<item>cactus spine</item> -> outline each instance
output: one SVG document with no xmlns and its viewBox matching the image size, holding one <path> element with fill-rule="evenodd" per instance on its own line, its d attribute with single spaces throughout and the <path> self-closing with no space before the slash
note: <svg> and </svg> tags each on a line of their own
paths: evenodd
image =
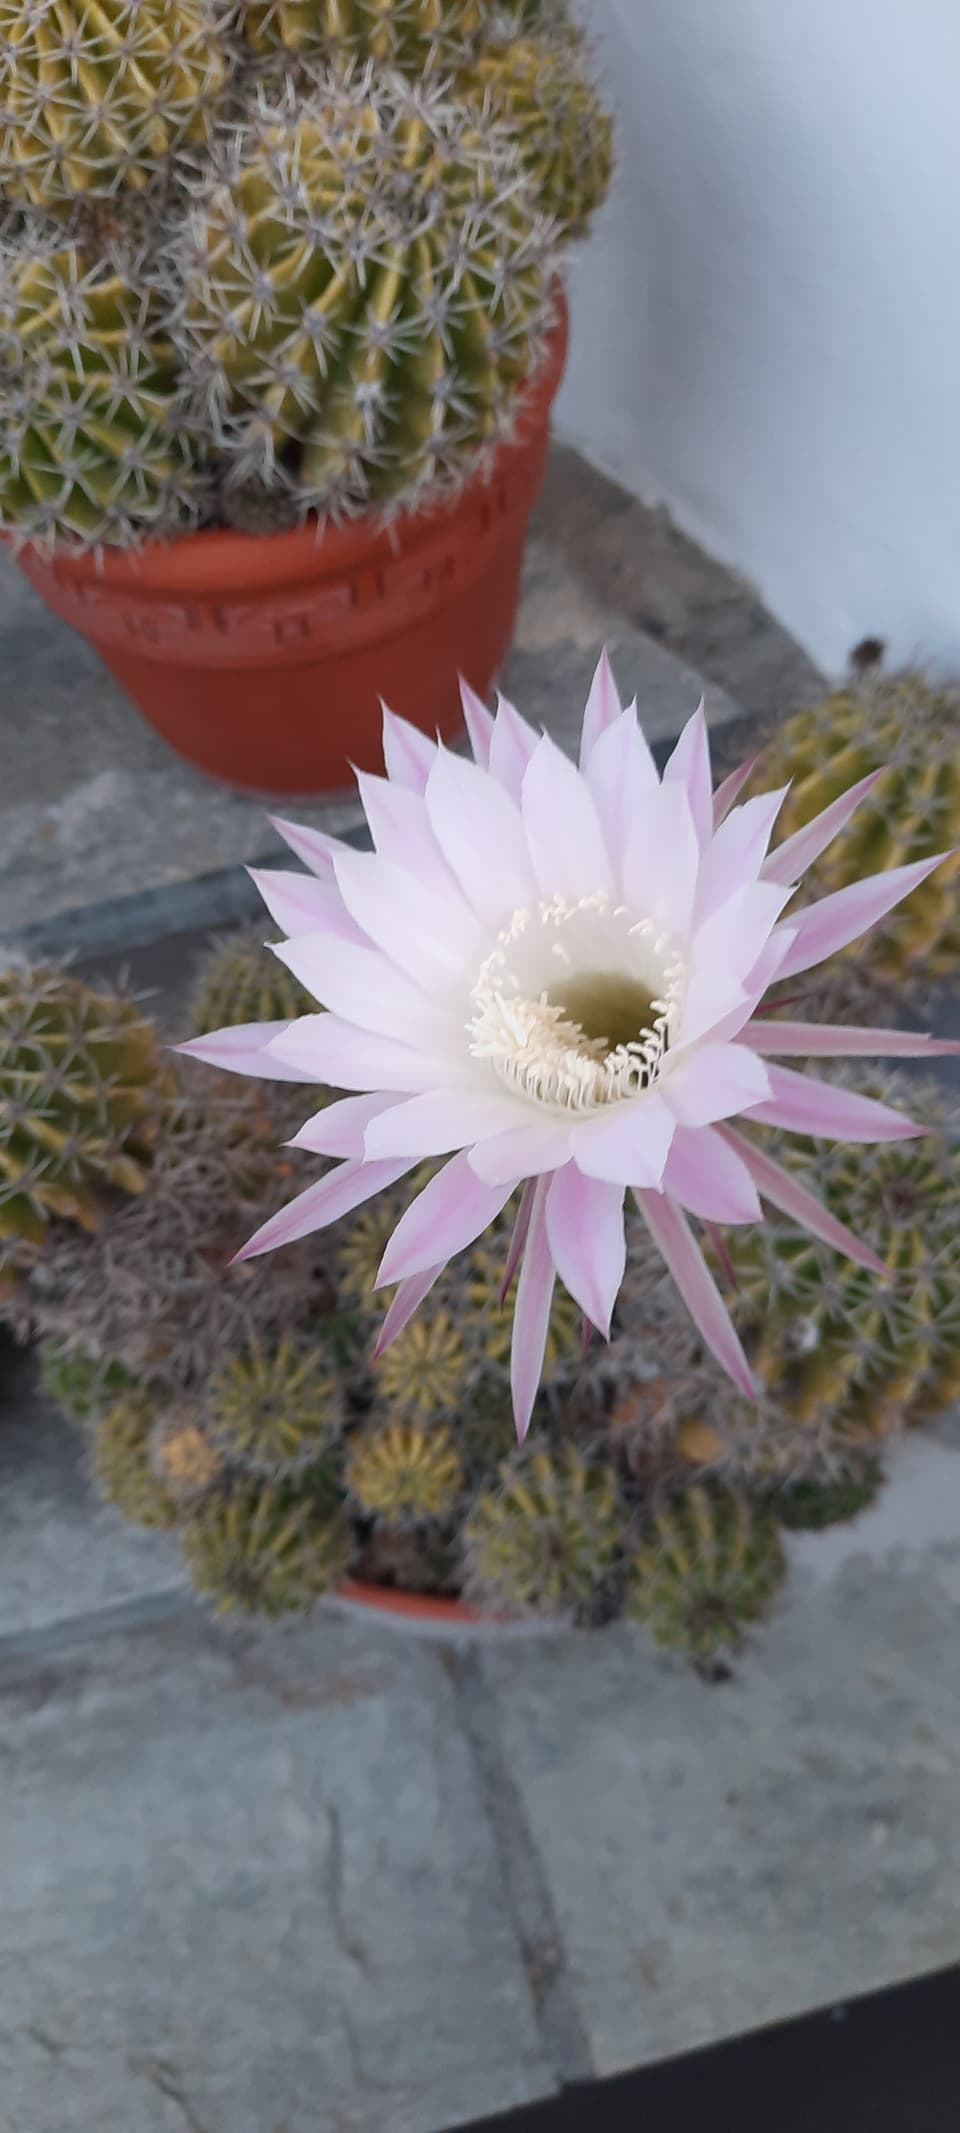
<svg viewBox="0 0 960 2133">
<path fill-rule="evenodd" d="M 569 1446 L 553 1452 L 543 1450 L 503 1463 L 499 1485 L 479 1495 L 465 1523 L 464 1537 L 468 1587 L 514 1609 L 553 1615 L 586 1610 L 618 1568 L 628 1518 L 612 1471 Z"/>
<path fill-rule="evenodd" d="M 448 1516 L 455 1508 L 463 1483 L 462 1464 L 452 1436 L 446 1428 L 394 1423 L 359 1441 L 347 1465 L 348 1486 L 363 1511 L 394 1524 L 406 1521 L 423 1522 Z"/>
<path fill-rule="evenodd" d="M 228 1491 L 212 1493 L 198 1504 L 184 1530 L 184 1551 L 196 1587 L 215 1601 L 218 1613 L 235 1608 L 271 1616 L 304 1611 L 342 1579 L 349 1561 L 351 1538 L 339 1491 L 322 1470 L 317 1476 L 305 1475 L 297 1484 L 238 1481 Z"/>
<path fill-rule="evenodd" d="M 608 192 L 612 170 L 612 124 L 575 43 L 528 38 L 486 48 L 458 80 L 457 87 L 468 103 L 477 102 L 483 124 L 500 126 L 511 134 L 543 209 L 565 237 L 582 235 Z"/>
<path fill-rule="evenodd" d="M 209 1396 L 211 1428 L 224 1453 L 250 1474 L 290 1475 L 336 1441 L 341 1421 L 341 1407 L 324 1352 L 316 1347 L 304 1347 L 288 1337 L 271 1346 L 260 1342 L 228 1360 L 214 1379 Z"/>
<path fill-rule="evenodd" d="M 203 960 L 195 981 L 189 1015 L 190 1030 L 198 1037 L 234 1024 L 261 1021 L 292 1021 L 315 1007 L 305 989 L 263 942 L 258 932 L 219 942 Z"/>
<path fill-rule="evenodd" d="M 316 55 L 336 61 L 372 60 L 423 74 L 438 66 L 448 68 L 469 51 L 483 20 L 483 0 L 247 0 L 243 22 L 250 42 L 261 52 L 285 52 L 291 55 Z"/>
</svg>

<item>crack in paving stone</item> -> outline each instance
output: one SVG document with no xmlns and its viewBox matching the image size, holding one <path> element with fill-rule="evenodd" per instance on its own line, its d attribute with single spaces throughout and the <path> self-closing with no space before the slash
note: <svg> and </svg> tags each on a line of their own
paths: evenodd
<svg viewBox="0 0 960 2133">
<path fill-rule="evenodd" d="M 596 2074 L 585 2024 L 577 1999 L 546 1877 L 519 1790 L 504 1756 L 495 1701 L 479 1652 L 455 1649 L 441 1654 L 453 1687 L 462 1728 L 471 1751 L 502 1874 L 506 1900 L 529 1981 L 544 2054 L 561 2087 L 594 2080 Z"/>
<path fill-rule="evenodd" d="M 157 2059 L 139 2062 L 130 2062 L 132 2071 L 141 2075 L 156 2088 L 161 2095 L 175 2104 L 182 2116 L 187 2133 L 208 2133 L 206 2129 L 196 2114 L 183 2086 L 179 2070 Z"/>
</svg>

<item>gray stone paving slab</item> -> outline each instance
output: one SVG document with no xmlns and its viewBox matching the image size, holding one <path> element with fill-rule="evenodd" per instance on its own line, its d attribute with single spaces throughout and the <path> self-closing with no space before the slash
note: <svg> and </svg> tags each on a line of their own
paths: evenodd
<svg viewBox="0 0 960 2133">
<path fill-rule="evenodd" d="M 186 1584 L 179 1548 L 169 1535 L 145 1531 L 129 1524 L 96 1497 L 90 1478 L 84 1437 L 49 1400 L 28 1396 L 34 1381 L 34 1358 L 3 1345 L 0 1349 L 0 1557 L 2 1581 L 0 1635 L 9 1636 L 144 1596 L 176 1591 Z M 2 2130 L 2 2092 L 0 2088 L 0 2126 Z"/>
<path fill-rule="evenodd" d="M 503 1754 L 520 1792 L 566 1950 L 568 1969 L 598 2073 L 610 2073 L 960 1960 L 960 1664 L 960 1447 L 917 1442 L 878 1508 L 839 1535 L 806 1536 L 793 1548 L 796 1570 L 770 1629 L 757 1637 L 730 1683 L 708 1688 L 678 1663 L 655 1655 L 640 1632 L 622 1626 L 586 1644 L 575 1636 L 485 1652 L 482 1659 L 496 1702 Z"/>
<path fill-rule="evenodd" d="M 529 1993 L 500 1886 L 497 1861 L 445 1666 L 431 1648 L 323 1616 L 297 1630 L 228 1630 L 190 1610 L 165 1623 L 31 1653 L 0 1650 L 0 1850 L 5 1864 L 0 1936 L 0 2119 L 5 2133 L 434 2133 L 551 2091 Z"/>
</svg>

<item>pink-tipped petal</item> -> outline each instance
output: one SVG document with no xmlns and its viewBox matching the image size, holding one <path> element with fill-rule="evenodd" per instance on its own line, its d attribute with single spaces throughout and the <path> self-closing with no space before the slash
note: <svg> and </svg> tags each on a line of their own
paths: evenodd
<svg viewBox="0 0 960 2133">
<path fill-rule="evenodd" d="M 494 729 L 494 718 L 481 698 L 464 677 L 460 676 L 459 685 L 462 708 L 468 737 L 476 764 L 485 771 L 489 768 L 491 743 Z"/>
<path fill-rule="evenodd" d="M 755 1053 L 739 1044 L 716 1044 L 708 1042 L 672 1061 L 669 1053 L 661 1083 L 663 1097 L 680 1126 L 700 1128 L 753 1107 L 771 1094 L 770 1073 Z"/>
<path fill-rule="evenodd" d="M 816 816 L 804 827 L 786 839 L 767 859 L 764 868 L 764 878 L 778 882 L 797 882 L 847 824 L 862 801 L 884 774 L 882 768 L 867 775 Z"/>
<path fill-rule="evenodd" d="M 713 828 L 713 796 L 709 738 L 704 701 L 702 697 L 696 711 L 686 723 L 664 768 L 663 785 L 679 783 L 686 792 L 694 825 L 701 851 L 707 848 Z"/>
<path fill-rule="evenodd" d="M 733 891 L 722 904 L 698 920 L 693 939 L 693 971 L 720 969 L 754 989 L 753 972 L 771 940 L 781 912 L 793 892 L 789 887 L 761 882 L 750 882 Z M 778 941 L 776 953 L 778 965 L 782 946 Z"/>
<path fill-rule="evenodd" d="M 471 1244 L 494 1221 L 506 1203 L 513 1187 L 493 1188 L 482 1183 L 470 1169 L 465 1153 L 454 1156 L 406 1209 L 385 1250 L 377 1276 L 377 1288 L 408 1277 L 455 1255 Z"/>
<path fill-rule="evenodd" d="M 573 1158 L 584 1176 L 611 1183 L 659 1188 L 675 1127 L 674 1115 L 657 1092 L 646 1092 L 632 1101 L 608 1107 L 607 1114 L 574 1126 L 571 1138 Z"/>
<path fill-rule="evenodd" d="M 772 1065 L 768 1068 L 771 1092 L 770 1099 L 751 1108 L 750 1120 L 805 1135 L 866 1143 L 902 1140 L 923 1136 L 927 1130 L 881 1102 L 789 1069 Z"/>
<path fill-rule="evenodd" d="M 608 853 L 598 814 L 585 779 L 549 736 L 542 737 L 524 775 L 521 800 L 524 831 L 536 882 L 542 896 L 550 900 L 559 895 L 573 902 L 596 892 L 611 893 L 614 886 Z"/>
<path fill-rule="evenodd" d="M 780 970 L 782 980 L 814 967 L 870 929 L 929 876 L 951 853 L 941 853 L 935 857 L 892 869 L 847 886 L 790 915 L 790 924 L 795 930 L 795 940 Z"/>
<path fill-rule="evenodd" d="M 625 1239 L 623 1213 L 624 1187 L 587 1178 L 571 1162 L 551 1178 L 546 1197 L 547 1234 L 553 1261 L 561 1280 L 589 1320 L 608 1339 L 612 1312 L 625 1270 Z"/>
<path fill-rule="evenodd" d="M 381 700 L 383 720 L 383 756 L 387 775 L 399 784 L 418 792 L 423 792 L 435 755 L 435 743 L 406 720 L 399 717 Z"/>
<path fill-rule="evenodd" d="M 572 1147 L 571 1130 L 564 1122 L 554 1122 L 547 1113 L 541 1121 L 510 1128 L 478 1143 L 470 1150 L 469 1161 L 477 1176 L 493 1186 L 541 1175 L 558 1168 L 570 1160 Z"/>
<path fill-rule="evenodd" d="M 506 1302 L 520 1263 L 526 1243 L 532 1211 L 537 1189 L 537 1181 L 531 1178 L 522 1188 L 516 1217 L 504 1267 L 500 1293 L 501 1306 Z"/>
<path fill-rule="evenodd" d="M 358 788 L 374 846 L 379 856 L 430 882 L 438 893 L 445 896 L 454 887 L 453 878 L 435 843 L 430 826 L 424 795 L 376 774 L 356 772 Z"/>
<path fill-rule="evenodd" d="M 371 1120 L 403 1099 L 377 1092 L 345 1097 L 331 1103 L 312 1116 L 286 1145 L 326 1157 L 361 1160 L 365 1154 L 365 1132 Z"/>
<path fill-rule="evenodd" d="M 776 791 L 762 794 L 731 811 L 712 837 L 703 857 L 698 880 L 695 916 L 702 918 L 721 908 L 736 891 L 757 882 L 763 866 L 774 824 L 788 788 L 784 786 Z"/>
<path fill-rule="evenodd" d="M 518 1283 L 511 1346 L 511 1385 L 514 1414 L 518 1439 L 522 1444 L 527 1434 L 541 1378 L 555 1284 L 555 1274 L 546 1229 L 546 1187 L 542 1180 L 536 1189 Z"/>
<path fill-rule="evenodd" d="M 713 802 L 713 820 L 715 829 L 719 828 L 753 774 L 758 758 L 754 756 L 738 767 L 725 778 L 715 792 Z"/>
<path fill-rule="evenodd" d="M 450 1060 L 420 1052 L 389 1037 L 362 1030 L 331 1013 L 303 1016 L 289 1026 L 280 1025 L 280 1034 L 272 1040 L 268 1055 L 277 1068 L 278 1078 L 320 1082 L 345 1091 L 366 1092 L 376 1087 L 413 1095 L 450 1079 Z M 280 1066 L 291 1069 L 280 1076 Z"/>
<path fill-rule="evenodd" d="M 490 748 L 489 771 L 515 801 L 519 802 L 526 768 L 537 748 L 539 736 L 506 698 L 498 694 L 498 706 Z"/>
<path fill-rule="evenodd" d="M 685 1046 L 709 1036 L 715 1041 L 734 1035 L 753 1011 L 756 997 L 722 967 L 704 965 L 693 971 L 688 985 L 676 1042 Z"/>
<path fill-rule="evenodd" d="M 337 861 L 336 875 L 345 905 L 369 940 L 426 989 L 476 971 L 489 947 L 488 937 L 466 903 L 452 891 L 440 900 L 431 886 L 413 873 L 373 854 L 349 852 Z"/>
<path fill-rule="evenodd" d="M 756 1388 L 740 1340 L 701 1252 L 678 1206 L 665 1195 L 637 1192 L 636 1200 L 654 1241 L 704 1341 L 740 1390 L 749 1398 L 756 1398 Z"/>
<path fill-rule="evenodd" d="M 311 874 L 285 870 L 264 870 L 251 867 L 247 870 L 271 916 L 288 936 L 321 931 L 353 941 L 362 939 L 359 929 L 346 911 L 334 879 L 320 880 Z"/>
<path fill-rule="evenodd" d="M 228 1026 L 175 1047 L 178 1052 L 219 1068 L 253 1077 L 280 1081 L 301 1082 L 314 1078 L 282 1060 L 269 1047 L 293 1026 L 281 1021 Z"/>
<path fill-rule="evenodd" d="M 400 1283 L 385 1315 L 373 1352 L 373 1361 L 377 1362 L 393 1342 L 404 1330 L 444 1270 L 443 1262 Z"/>
<path fill-rule="evenodd" d="M 327 1227 L 403 1177 L 412 1166 L 407 1160 L 378 1163 L 345 1162 L 310 1186 L 262 1225 L 235 1256 L 234 1264 L 241 1263 Z"/>
<path fill-rule="evenodd" d="M 441 1006 L 381 952 L 370 947 L 314 934 L 306 934 L 275 946 L 275 954 L 319 1004 L 359 1028 L 392 1038 L 395 1032 L 402 1032 L 403 1041 L 416 1049 L 436 1051 L 449 1042 L 450 1023 Z"/>
<path fill-rule="evenodd" d="M 302 862 L 318 878 L 332 881 L 334 861 L 345 847 L 341 841 L 319 830 L 290 822 L 284 818 L 271 815 L 268 820 L 283 840 Z"/>
<path fill-rule="evenodd" d="M 823 1206 L 820 1201 L 768 1155 L 727 1125 L 717 1129 L 732 1152 L 736 1153 L 749 1173 L 763 1198 L 777 1207 L 806 1230 L 875 1274 L 886 1276 L 890 1272 L 881 1259 Z"/>
<path fill-rule="evenodd" d="M 678 1127 L 671 1145 L 663 1180 L 665 1192 L 688 1212 L 708 1222 L 739 1224 L 762 1219 L 762 1211 L 756 1187 L 745 1164 L 715 1126 L 698 1128 Z"/>
<path fill-rule="evenodd" d="M 960 1040 L 938 1039 L 925 1033 L 880 1028 L 792 1022 L 766 1018 L 747 1025 L 740 1039 L 763 1055 L 843 1057 L 863 1056 L 921 1058 L 960 1056 Z"/>
<path fill-rule="evenodd" d="M 594 749 L 602 734 L 621 716 L 623 708 L 614 678 L 607 648 L 604 645 L 590 688 L 581 730 L 580 767 L 585 770 L 589 763 Z"/>
<path fill-rule="evenodd" d="M 622 880 L 627 856 L 636 840 L 644 835 L 644 826 L 652 808 L 660 802 L 660 782 L 653 756 L 638 724 L 635 709 L 631 706 L 601 734 L 593 749 L 585 773 L 617 877 Z"/>
<path fill-rule="evenodd" d="M 693 914 L 700 860 L 700 847 L 684 782 L 661 785 L 655 804 L 641 817 L 624 855 L 622 877 L 626 902 L 671 932 L 683 936 L 688 932 Z"/>
<path fill-rule="evenodd" d="M 423 1158 L 450 1153 L 513 1128 L 524 1119 L 525 1106 L 504 1091 L 465 1087 L 433 1089 L 381 1113 L 370 1126 L 365 1151 L 368 1156 L 377 1157 L 409 1153 L 412 1157 Z"/>
<path fill-rule="evenodd" d="M 441 747 L 426 787 L 426 804 L 434 838 L 471 909 L 488 925 L 499 930 L 516 910 L 530 907 L 536 900 L 537 890 L 519 808 L 498 782 L 475 765 Z"/>
</svg>

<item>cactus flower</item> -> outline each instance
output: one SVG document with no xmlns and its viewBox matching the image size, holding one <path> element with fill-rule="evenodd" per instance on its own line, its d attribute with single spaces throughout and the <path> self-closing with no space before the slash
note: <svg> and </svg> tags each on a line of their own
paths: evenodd
<svg viewBox="0 0 960 2133">
<path fill-rule="evenodd" d="M 852 1258 L 883 1274 L 873 1254 L 734 1123 L 740 1120 L 862 1143 L 907 1138 L 924 1130 L 892 1108 L 784 1064 L 793 1057 L 928 1056 L 951 1047 L 906 1032 L 804 1024 L 763 1013 L 767 989 L 820 963 L 880 919 L 932 871 L 937 858 L 895 868 L 797 908 L 799 878 L 847 823 L 875 780 L 866 777 L 795 835 L 769 848 L 785 789 L 740 802 L 745 772 L 713 791 L 707 727 L 701 704 L 659 775 L 633 706 L 623 709 L 604 655 L 585 709 L 578 766 L 501 699 L 495 718 L 470 690 L 463 693 L 473 762 L 447 750 L 384 711 L 385 776 L 358 775 L 374 850 L 362 853 L 305 827 L 276 825 L 310 871 L 258 873 L 258 889 L 287 938 L 275 951 L 323 1009 L 285 1024 L 241 1025 L 186 1044 L 186 1053 L 243 1072 L 331 1084 L 348 1093 L 306 1122 L 292 1144 L 338 1162 L 256 1232 L 239 1256 L 246 1259 L 337 1221 L 428 1158 L 447 1158 L 399 1220 L 381 1261 L 377 1286 L 396 1285 L 381 1334 L 381 1349 L 403 1328 L 453 1255 L 470 1246 L 516 1195 L 516 1219 L 504 1274 L 505 1295 L 516 1281 L 511 1374 L 517 1433 L 524 1436 L 536 1398 L 555 1282 L 559 1276 L 590 1323 L 607 1336 L 625 1265 L 624 1197 L 631 1193 L 705 1341 L 745 1393 L 754 1390 L 747 1360 L 691 1225 L 762 1221 L 764 1199 Z"/>
</svg>

